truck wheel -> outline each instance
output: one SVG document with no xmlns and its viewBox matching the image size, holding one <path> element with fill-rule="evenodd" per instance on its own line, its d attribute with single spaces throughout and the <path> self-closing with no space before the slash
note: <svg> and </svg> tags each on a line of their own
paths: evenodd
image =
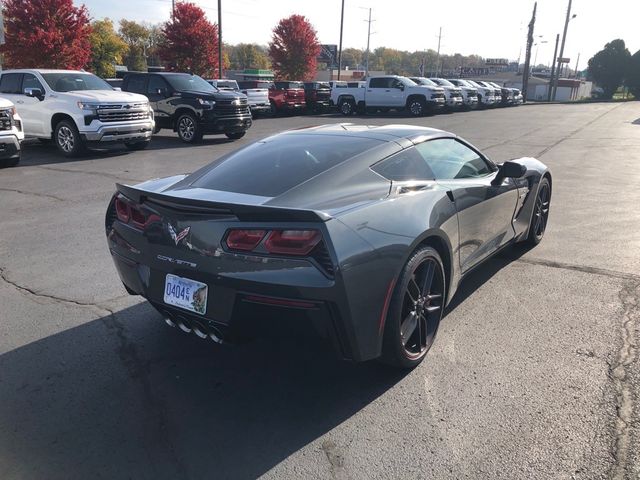
<svg viewBox="0 0 640 480">
<path fill-rule="evenodd" d="M 243 131 L 239 132 L 225 132 L 225 134 L 229 139 L 236 140 L 242 138 L 246 133 L 246 131 Z"/>
<path fill-rule="evenodd" d="M 56 126 L 54 132 L 54 140 L 59 151 L 66 157 L 77 157 L 86 151 L 86 147 L 84 142 L 80 135 L 74 122 L 69 120 L 61 120 Z"/>
<path fill-rule="evenodd" d="M 145 141 L 133 142 L 129 142 L 125 143 L 125 147 L 130 150 L 133 151 L 137 151 L 146 149 L 149 145 L 150 144 L 150 140 L 143 140 Z"/>
<path fill-rule="evenodd" d="M 190 113 L 185 113 L 180 115 L 176 124 L 178 136 L 184 143 L 194 143 L 199 142 L 202 138 L 203 132 L 194 115 Z"/>
<path fill-rule="evenodd" d="M 346 99 L 345 99 L 341 101 L 340 106 L 340 110 L 343 115 L 348 116 L 353 114 L 355 109 L 355 104 L 354 106 L 353 101 Z"/>
<path fill-rule="evenodd" d="M 411 115 L 415 117 L 422 116 L 425 114 L 426 109 L 426 105 L 423 99 L 414 98 L 408 102 L 407 107 Z"/>
<path fill-rule="evenodd" d="M 13 167 L 17 166 L 20 161 L 21 157 L 20 153 L 18 156 L 11 158 L 3 160 L 0 160 L 0 168 L 9 167 Z"/>
</svg>

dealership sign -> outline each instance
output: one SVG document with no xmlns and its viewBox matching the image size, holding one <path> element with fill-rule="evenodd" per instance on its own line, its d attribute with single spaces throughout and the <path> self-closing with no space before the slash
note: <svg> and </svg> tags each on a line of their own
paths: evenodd
<svg viewBox="0 0 640 480">
<path fill-rule="evenodd" d="M 488 58 L 486 59 L 485 60 L 485 64 L 491 66 L 508 66 L 509 62 L 508 63 L 508 59 L 500 58 Z"/>
</svg>

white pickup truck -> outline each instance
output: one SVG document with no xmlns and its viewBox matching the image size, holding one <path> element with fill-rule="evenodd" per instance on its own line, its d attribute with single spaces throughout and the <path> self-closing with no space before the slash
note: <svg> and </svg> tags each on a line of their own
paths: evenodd
<svg viewBox="0 0 640 480">
<path fill-rule="evenodd" d="M 79 156 L 89 145 L 122 142 L 129 150 L 139 150 L 147 147 L 155 126 L 153 112 L 146 97 L 139 94 L 117 91 L 98 76 L 82 71 L 32 69 L 3 70 L 0 77 L 0 95 L 13 102 L 22 118 L 25 136 L 47 141 L 53 140 L 61 153 L 68 157 Z"/>
<path fill-rule="evenodd" d="M 407 110 L 412 116 L 420 116 L 425 114 L 428 110 L 438 108 L 445 103 L 444 90 L 440 87 L 421 86 L 406 77 L 394 75 L 372 77 L 368 79 L 364 88 L 358 87 L 336 88 L 332 89 L 331 98 L 332 103 L 337 106 L 343 115 L 350 115 L 358 111 L 364 112 L 370 109 L 377 109 L 385 111 L 390 109 Z"/>
<path fill-rule="evenodd" d="M 0 167 L 10 166 L 14 166 L 19 163 L 21 156 L 21 143 L 24 138 L 24 133 L 22 129 L 22 120 L 16 110 L 12 102 L 4 98 L 0 98 Z"/>
</svg>

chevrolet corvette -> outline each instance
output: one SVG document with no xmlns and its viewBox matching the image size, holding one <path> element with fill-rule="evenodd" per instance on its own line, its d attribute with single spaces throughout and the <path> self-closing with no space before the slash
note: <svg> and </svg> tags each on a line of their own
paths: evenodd
<svg viewBox="0 0 640 480">
<path fill-rule="evenodd" d="M 455 134 L 429 128 L 402 125 L 374 126 L 335 124 L 287 131 L 252 143 L 222 157 L 191 174 L 152 180 L 132 186 L 119 184 L 106 212 L 106 234 L 110 252 L 121 280 L 129 294 L 144 296 L 162 315 L 167 324 L 206 339 L 225 342 L 277 328 L 295 329 L 308 327 L 331 342 L 341 356 L 355 361 L 378 360 L 409 369 L 422 361 L 433 342 L 445 309 L 463 277 L 501 249 L 522 241 L 536 246 L 545 234 L 550 208 L 552 177 L 547 167 L 537 159 L 524 157 L 498 164 Z"/>
</svg>

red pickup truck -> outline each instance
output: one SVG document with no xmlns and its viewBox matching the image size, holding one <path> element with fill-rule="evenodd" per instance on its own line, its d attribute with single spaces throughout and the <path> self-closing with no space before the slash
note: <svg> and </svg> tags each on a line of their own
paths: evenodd
<svg viewBox="0 0 640 480">
<path fill-rule="evenodd" d="M 269 97 L 273 113 L 302 110 L 306 108 L 305 96 L 305 92 L 303 83 L 298 81 L 275 81 L 269 91 Z"/>
</svg>

